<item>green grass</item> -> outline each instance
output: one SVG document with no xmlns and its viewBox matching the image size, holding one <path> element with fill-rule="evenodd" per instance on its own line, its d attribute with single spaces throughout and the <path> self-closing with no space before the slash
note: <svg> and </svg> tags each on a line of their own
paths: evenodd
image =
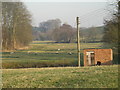
<svg viewBox="0 0 120 90">
<path fill-rule="evenodd" d="M 2 76 L 3 88 L 117 88 L 118 86 L 118 67 L 117 65 L 105 66 L 101 66 L 81 67 L 82 68 L 74 67 L 64 67 L 67 66 L 76 66 L 77 64 L 77 52 L 76 47 L 77 49 L 77 44 L 75 43 L 55 43 L 51 41 L 33 41 L 35 42 L 31 43 L 29 48 L 24 50 L 18 50 L 14 52 L 16 53 L 10 54 L 10 52 L 3 52 L 2 54 L 2 58 L 3 74 Z M 102 47 L 102 43 L 81 43 L 81 61 L 83 61 L 83 49 L 90 48 L 105 48 L 103 47 Z M 26 68 L 24 69 L 4 69 L 6 68 Z M 39 68 L 41 67 L 50 67 L 48 68 Z M 68 54 L 70 52 L 73 54 Z M 58 54 L 55 53 L 58 51 Z M 60 51 L 57 50 L 60 49 Z M 30 52 L 32 53 L 27 53 Z"/>
<path fill-rule="evenodd" d="M 19 69 L 3 69 L 3 88 L 118 88 L 118 66 L 116 65 L 113 65 L 109 66 L 99 66 L 83 67 L 77 68 L 79 67 L 69 67 L 45 68 L 37 68 Z"/>
<path fill-rule="evenodd" d="M 10 54 L 10 52 L 3 52 L 2 57 L 2 64 L 3 68 L 22 68 L 23 66 L 23 68 L 27 67 L 25 68 L 40 67 L 49 67 L 53 66 L 51 67 L 58 66 L 76 66 L 77 64 L 77 44 L 75 43 L 55 43 L 51 41 L 34 41 L 34 42 L 30 44 L 29 48 L 25 50 L 18 50 L 14 52 L 16 53 Z M 83 49 L 88 48 L 102 48 L 102 43 L 81 43 L 81 54 L 82 56 L 83 50 Z M 81 60 L 82 66 L 83 64 L 83 60 L 81 56 Z M 70 55 L 69 53 L 71 52 L 72 54 Z M 58 54 L 55 53 L 58 52 Z M 59 49 L 61 50 L 58 50 Z M 31 53 L 28 53 L 29 52 Z"/>
</svg>

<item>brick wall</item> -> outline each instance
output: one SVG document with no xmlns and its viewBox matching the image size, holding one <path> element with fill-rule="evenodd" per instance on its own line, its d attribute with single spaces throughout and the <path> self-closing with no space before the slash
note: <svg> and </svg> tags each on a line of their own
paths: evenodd
<svg viewBox="0 0 120 90">
<path fill-rule="evenodd" d="M 112 58 L 113 60 L 112 55 L 112 49 L 85 49 L 84 52 L 84 66 L 87 66 L 88 65 L 87 62 L 86 52 L 93 51 L 95 55 L 95 61 L 94 61 L 96 65 L 98 60 L 99 62 L 100 60 L 101 64 L 112 64 Z"/>
</svg>

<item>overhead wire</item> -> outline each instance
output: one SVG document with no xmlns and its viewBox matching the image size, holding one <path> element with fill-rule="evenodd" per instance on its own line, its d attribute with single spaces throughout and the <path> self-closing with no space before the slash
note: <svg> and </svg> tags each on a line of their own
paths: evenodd
<svg viewBox="0 0 120 90">
<path fill-rule="evenodd" d="M 98 16 L 99 15 L 107 12 L 104 11 L 102 10 L 100 11 L 98 11 L 87 13 L 84 15 L 80 16 L 80 20 L 84 19 L 89 18 L 92 16 L 95 16 L 95 12 Z"/>
<path fill-rule="evenodd" d="M 80 21 L 82 24 L 88 22 L 93 21 L 91 22 L 95 21 L 92 19 L 95 18 L 97 18 L 95 20 L 99 18 L 97 17 L 101 17 L 101 15 L 106 14 L 108 13 L 105 11 L 105 8 L 99 8 L 99 9 L 89 12 L 81 16 L 80 17 Z M 104 18 L 103 17 L 103 19 L 104 19 Z M 93 20 L 90 20 L 91 19 Z M 93 17 L 93 18 L 92 18 L 92 17 Z"/>
<path fill-rule="evenodd" d="M 80 22 L 86 22 L 91 21 L 88 19 L 92 19 L 92 21 L 93 21 L 97 19 L 101 19 L 97 17 L 102 17 L 100 16 L 106 13 L 104 12 L 99 12 L 99 16 L 98 14 L 96 15 L 92 15 L 88 17 L 82 18 L 80 18 Z M 96 19 L 93 19 L 94 18 Z"/>
</svg>

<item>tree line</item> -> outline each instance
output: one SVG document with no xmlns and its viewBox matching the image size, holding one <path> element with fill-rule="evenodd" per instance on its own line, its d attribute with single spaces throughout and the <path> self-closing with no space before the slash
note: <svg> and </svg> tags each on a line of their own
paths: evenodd
<svg viewBox="0 0 120 90">
<path fill-rule="evenodd" d="M 103 38 L 103 40 L 105 43 L 105 45 L 111 46 L 109 47 L 113 49 L 113 51 L 115 62 L 116 63 L 120 63 L 119 61 L 120 55 L 120 42 L 119 38 L 120 34 L 120 1 L 118 0 L 116 0 L 115 4 L 112 4 L 116 6 L 116 9 L 113 9 L 112 18 L 109 20 L 105 20 L 105 25 L 104 30 L 105 30 Z"/>
<path fill-rule="evenodd" d="M 2 45 L 2 49 L 5 50 L 12 50 L 17 49 L 21 47 L 23 47 L 29 44 L 30 41 L 31 43 L 32 39 L 32 31 L 31 20 L 31 16 L 25 5 L 21 2 L 2 2 L 2 42 L 1 40 Z"/>
<path fill-rule="evenodd" d="M 53 20 L 48 20 L 40 23 L 39 27 L 33 27 L 33 32 L 34 40 L 39 40 L 43 41 L 46 40 L 50 40 L 58 42 L 65 42 L 63 43 L 77 42 L 77 36 L 76 38 L 77 32 L 76 28 L 75 28 L 68 24 L 61 24 L 61 20 L 59 19 L 51 19 Z M 80 36 L 81 42 L 85 43 L 90 42 L 95 42 L 100 41 L 102 40 L 103 32 L 104 27 L 102 26 L 96 27 L 92 26 L 94 27 L 84 28 L 80 28 Z"/>
<path fill-rule="evenodd" d="M 118 29 L 120 22 L 120 18 L 119 20 L 120 16 L 120 1 L 116 3 L 115 4 L 117 8 L 116 8 L 114 12 L 114 8 L 112 12 L 113 12 L 111 16 L 113 17 L 109 20 L 105 20 L 104 26 L 106 26 L 104 28 L 105 32 L 103 33 L 105 33 L 103 37 L 104 42 L 111 44 L 116 47 L 117 47 L 119 39 L 118 41 L 118 36 L 119 32 L 118 34 L 119 30 L 118 32 L 119 29 Z"/>
</svg>

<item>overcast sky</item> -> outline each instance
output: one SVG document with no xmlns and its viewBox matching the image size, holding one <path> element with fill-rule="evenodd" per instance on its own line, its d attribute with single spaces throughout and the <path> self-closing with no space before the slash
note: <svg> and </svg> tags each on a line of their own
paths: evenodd
<svg viewBox="0 0 120 90">
<path fill-rule="evenodd" d="M 49 0 L 52 2 L 48 2 L 48 0 L 44 0 L 44 3 L 43 1 L 33 0 L 34 1 L 29 1 L 28 3 L 28 1 L 24 2 L 28 9 L 32 15 L 32 17 L 33 23 L 31 23 L 35 26 L 38 26 L 40 22 L 58 18 L 63 22 L 61 23 L 66 23 L 72 25 L 74 28 L 76 25 L 76 17 L 79 16 L 80 18 L 81 27 L 88 27 L 95 26 L 99 26 L 103 25 L 104 18 L 106 18 L 108 14 L 107 9 L 106 11 L 107 7 L 107 4 L 109 4 L 105 1 L 107 0 L 96 0 L 97 1 L 99 2 L 95 2 L 95 0 L 91 0 L 89 0 L 89 3 L 88 0 L 84 0 L 84 3 L 83 1 L 82 3 L 83 0 L 75 0 L 74 1 L 72 0 L 68 2 L 67 0 L 61 0 L 61 2 L 57 2 L 57 0 L 56 1 L 52 0 Z"/>
</svg>

